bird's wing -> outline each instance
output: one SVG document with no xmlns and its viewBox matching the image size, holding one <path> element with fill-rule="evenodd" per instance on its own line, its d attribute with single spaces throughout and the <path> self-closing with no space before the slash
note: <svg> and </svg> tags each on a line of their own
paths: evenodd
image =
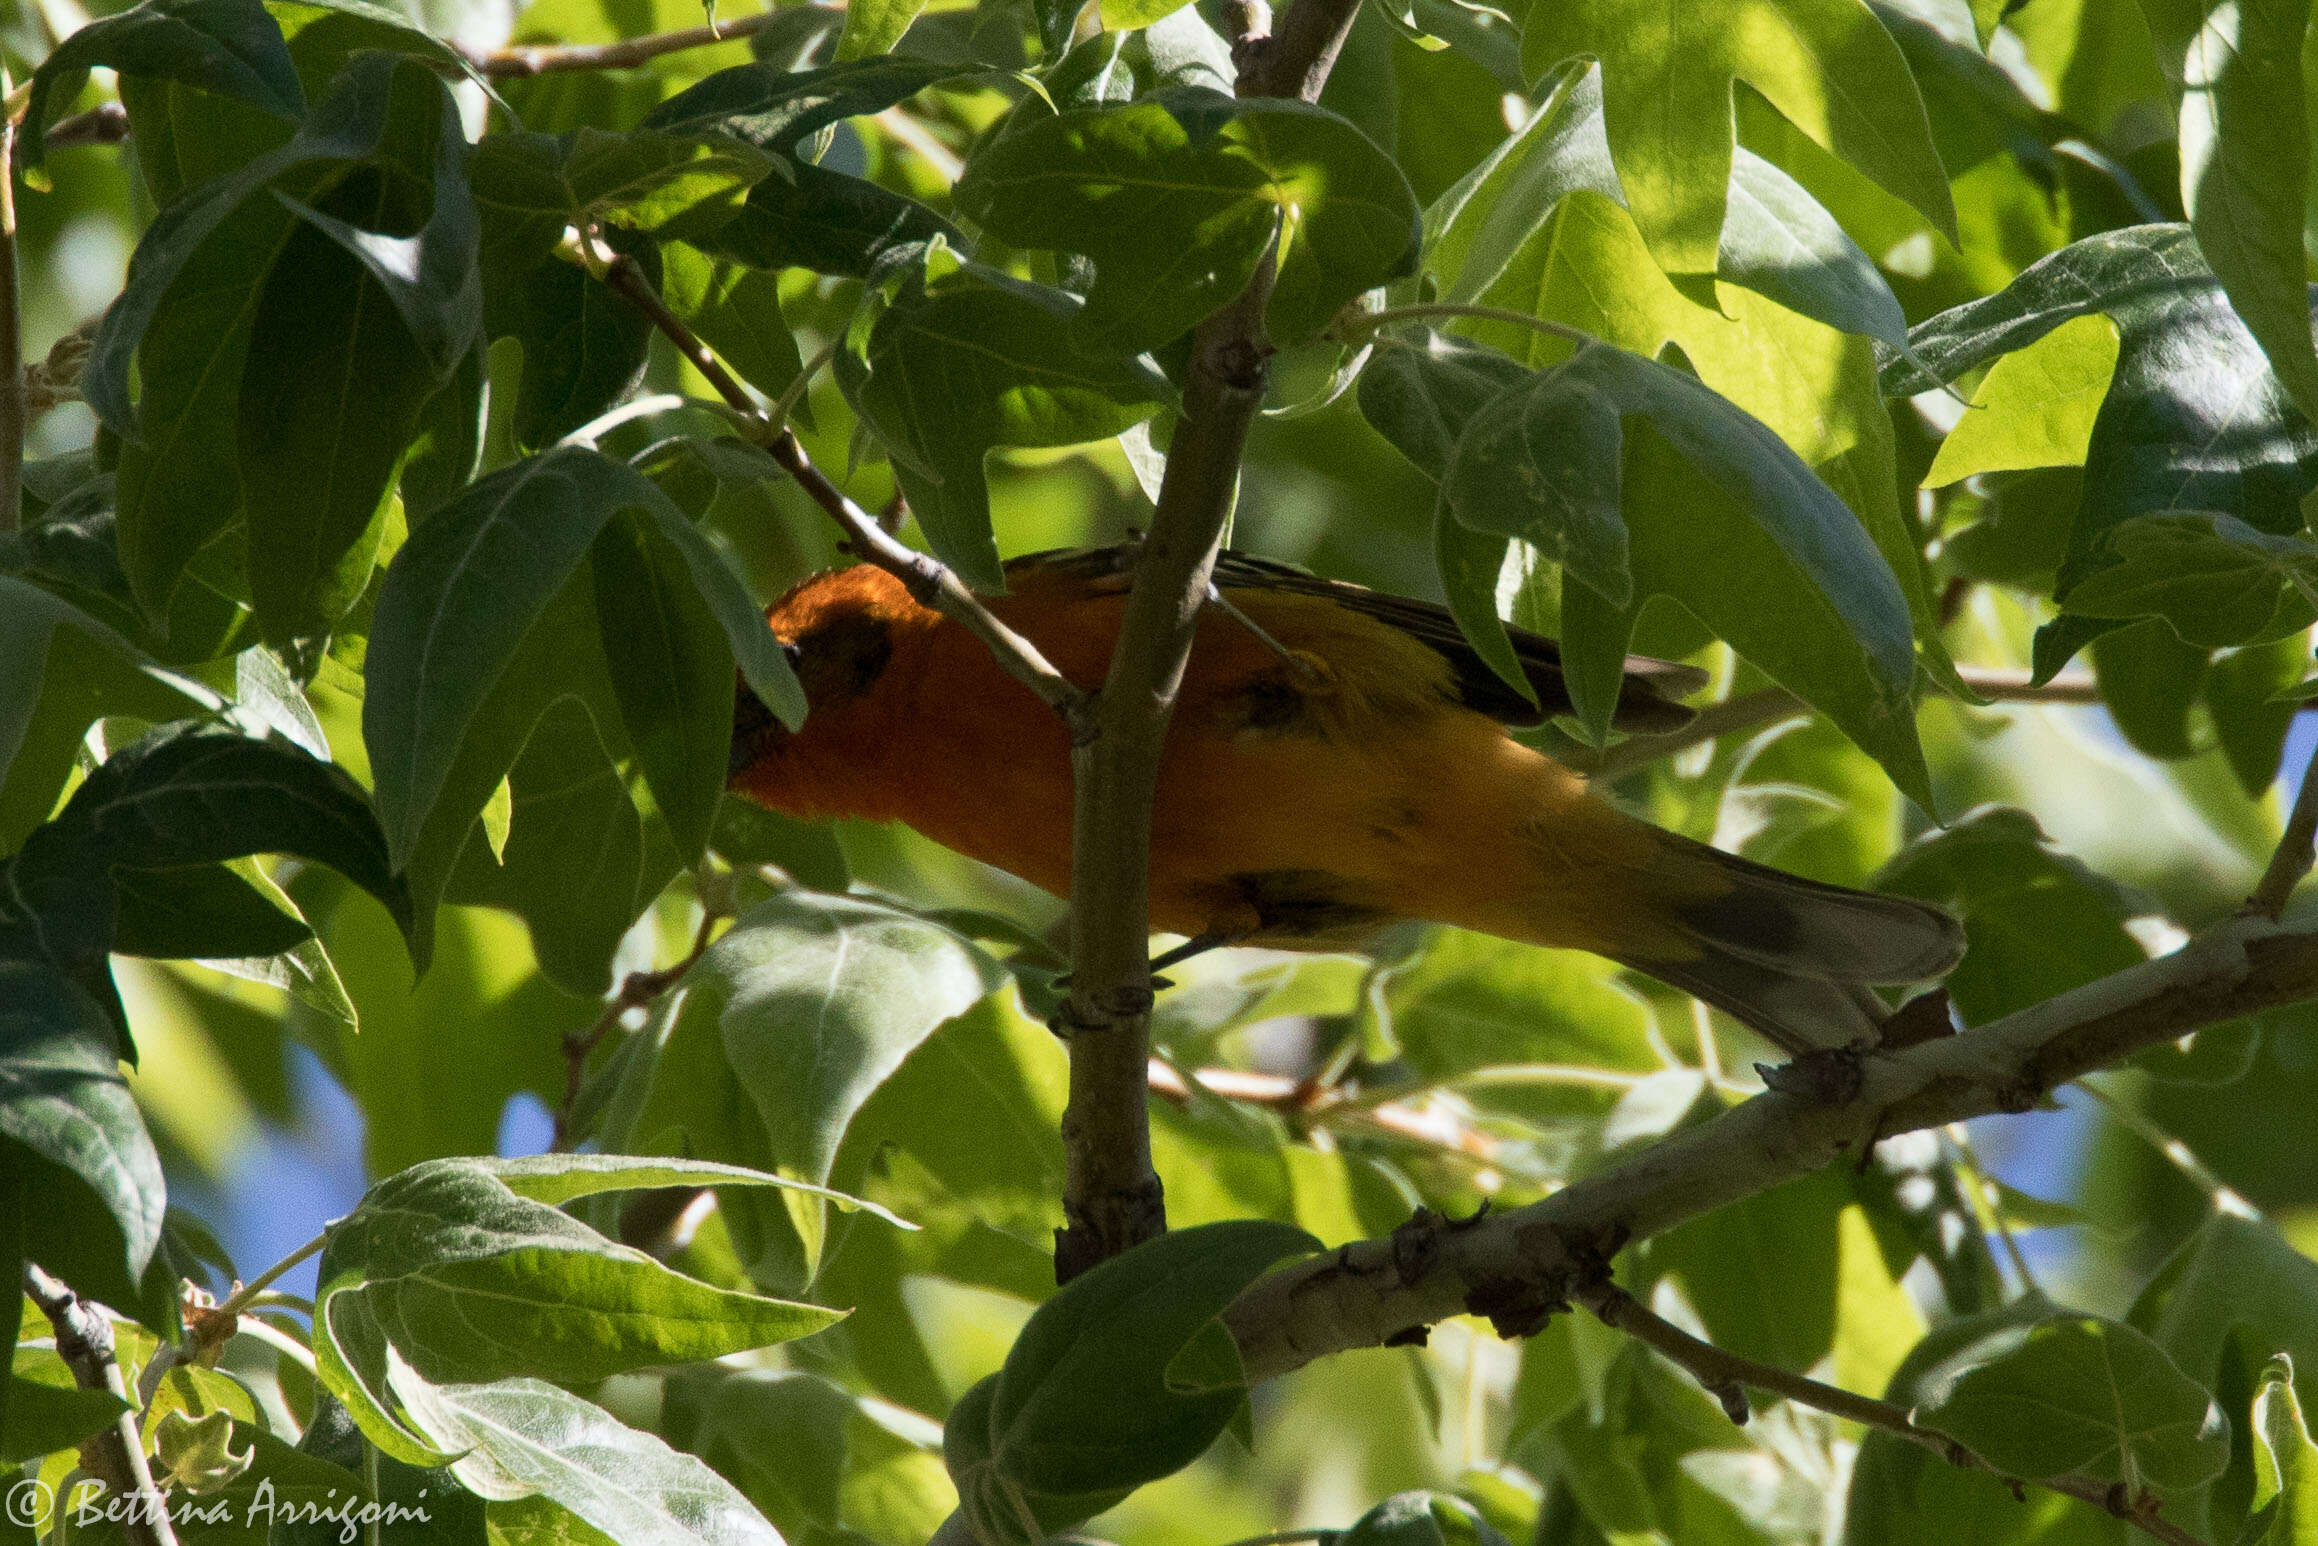
<svg viewBox="0 0 2318 1546">
<path fill-rule="evenodd" d="M 1218 588 L 1269 590 L 1319 597 L 1382 622 L 1425 644 L 1449 662 L 1462 704 L 1512 727 L 1531 727 L 1574 711 L 1556 641 L 1508 625 L 1507 629 L 1518 664 L 1539 700 L 1534 705 L 1504 681 L 1470 644 L 1447 608 L 1317 576 L 1285 563 L 1228 550 L 1219 556 L 1213 579 Z M 1676 700 L 1707 685 L 1708 677 L 1695 667 L 1640 656 L 1629 656 L 1613 725 L 1630 733 L 1676 730 L 1694 717 L 1694 711 Z M 1009 582 L 1019 588 L 1058 581 L 1096 591 L 1127 584 L 1135 548 L 1119 546 L 1040 552 L 1015 559 L 1006 565 Z"/>
</svg>

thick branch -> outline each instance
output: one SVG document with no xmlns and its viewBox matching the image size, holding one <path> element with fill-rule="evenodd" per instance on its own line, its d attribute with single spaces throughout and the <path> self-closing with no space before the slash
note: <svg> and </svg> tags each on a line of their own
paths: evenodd
<svg viewBox="0 0 2318 1546">
<path fill-rule="evenodd" d="M 130 1546 L 178 1546 L 165 1499 L 156 1485 L 142 1448 L 136 1407 L 115 1354 L 112 1327 L 101 1313 L 84 1302 L 66 1285 L 35 1264 L 25 1264 L 25 1291 L 51 1323 L 58 1353 L 82 1389 L 106 1391 L 129 1406 L 114 1423 L 83 1446 L 84 1463 L 124 1506 L 121 1526 Z"/>
<path fill-rule="evenodd" d="M 1165 1229 L 1164 1200 L 1150 1157 L 1146 1085 L 1149 1048 L 1148 881 L 1150 819 L 1166 731 L 1236 490 L 1248 430 L 1262 402 L 1271 350 L 1263 322 L 1275 272 L 1268 256 L 1244 292 L 1194 331 L 1183 403 L 1152 525 L 1140 551 L 1124 620 L 1097 707 L 1092 736 L 1074 750 L 1072 997 L 1064 1016 L 1071 1044 L 1070 1097 L 1062 1128 L 1066 1149 L 1065 1228 L 1056 1234 L 1056 1273 L 1062 1281 Z M 1241 38 L 1239 94 L 1316 97 L 1357 8 L 1357 0 L 1296 0 L 1274 39 Z"/>
<path fill-rule="evenodd" d="M 748 390 L 667 306 L 636 263 L 583 236 L 579 256 L 602 281 L 650 319 L 750 427 L 754 439 L 846 533 L 855 556 L 895 574 L 922 604 L 937 608 L 987 645 L 1004 670 L 1035 692 L 1080 735 L 1090 713 L 1089 700 L 1042 655 L 1035 645 L 992 614 L 944 564 L 901 543 L 821 472 L 786 425 L 767 419 Z"/>
<path fill-rule="evenodd" d="M 1332 1352 L 1379 1344 L 1460 1312 L 1485 1315 L 1503 1335 L 1527 1335 L 1621 1246 L 1822 1168 L 1880 1138 L 1987 1114 L 2026 1110 L 2062 1083 L 2200 1027 L 2318 995 L 2318 926 L 2285 927 L 2255 915 L 2220 924 L 2171 956 L 2129 968 L 1962 1034 L 1860 1058 L 1859 1095 L 1846 1105 L 1818 1104 L 1797 1095 L 1767 1092 L 1526 1207 L 1453 1227 L 1424 1214 L 1387 1239 L 1361 1242 L 1270 1274 L 1244 1292 L 1225 1315 L 1252 1379 L 1272 1378 Z"/>
<path fill-rule="evenodd" d="M 2029 1483 L 2079 1499 L 2137 1527 L 2169 1546 L 2200 1546 L 2199 1539 L 2160 1517 L 2154 1496 L 2136 1497 L 2124 1486 L 2073 1473 L 2033 1482 L 2006 1473 L 1953 1439 L 1919 1426 L 1907 1410 L 1890 1402 L 1867 1397 L 1728 1352 L 1698 1338 L 1652 1312 L 1606 1278 L 1574 1288 L 1574 1296 L 1608 1326 L 1622 1330 L 1690 1372 L 1718 1401 L 1734 1423 L 1744 1423 L 1749 1413 L 1743 1388 L 1752 1387 L 1917 1443 L 1957 1467 L 1985 1472 L 2017 1488 Z"/>
</svg>

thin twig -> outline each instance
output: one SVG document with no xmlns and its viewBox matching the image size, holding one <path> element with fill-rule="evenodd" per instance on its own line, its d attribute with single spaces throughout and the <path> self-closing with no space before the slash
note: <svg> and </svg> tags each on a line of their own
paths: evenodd
<svg viewBox="0 0 2318 1546">
<path fill-rule="evenodd" d="M 525 78 L 551 73 L 605 70 L 633 67 L 665 55 L 743 39 L 773 24 L 785 12 L 776 9 L 741 16 L 709 26 L 687 28 L 604 44 L 560 44 L 514 45 L 494 51 L 464 51 L 468 64 L 480 74 L 494 78 Z M 807 0 L 826 9 L 842 9 L 823 0 Z"/>
<path fill-rule="evenodd" d="M 13 171 L 16 130 L 14 122 L 0 122 L 0 535 L 18 530 L 21 520 L 21 475 L 27 419 L 22 349 L 22 326 Z M 11 90 L 6 69 L 0 66 L 0 91 Z"/>
<path fill-rule="evenodd" d="M 575 244 L 575 257 L 652 322 L 743 419 L 754 426 L 754 440 L 845 530 L 854 555 L 897 576 L 921 603 L 940 611 L 985 643 L 1007 673 L 1034 691 L 1080 737 L 1090 714 L 1089 698 L 1050 664 L 1034 644 L 994 616 L 944 564 L 903 544 L 816 468 L 792 431 L 777 420 L 769 419 L 743 384 L 664 302 L 637 264 L 585 234 Z"/>
<path fill-rule="evenodd" d="M 240 1316 L 258 1302 L 272 1284 L 326 1247 L 330 1233 L 326 1229 L 274 1263 L 246 1284 L 237 1284 L 229 1296 L 214 1307 L 188 1313 L 185 1337 L 179 1342 L 162 1344 L 140 1372 L 137 1397 L 140 1408 L 151 1405 L 168 1370 L 181 1362 L 198 1359 L 236 1332 Z"/>
<path fill-rule="evenodd" d="M 2107 1087 L 2106 1081 L 2088 1078 L 2077 1081 L 2077 1088 L 2103 1107 L 2118 1125 L 2149 1146 L 2207 1198 L 2214 1209 L 2250 1218 L 2261 1218 L 2261 1211 L 2207 1166 L 2185 1142 L 2148 1117 L 2131 1100 Z"/>
<path fill-rule="evenodd" d="M 46 131 L 43 138 L 44 148 L 49 151 L 78 147 L 117 144 L 125 140 L 130 132 L 130 121 L 125 107 L 120 102 L 105 102 L 78 114 L 59 120 Z"/>
<path fill-rule="evenodd" d="M 2294 889 L 2310 872 L 2318 850 L 2313 841 L 2318 839 L 2318 749 L 2314 749 L 2280 840 L 2260 880 L 2245 905 L 2245 911 L 2274 919 L 2280 918 Z"/>
<path fill-rule="evenodd" d="M 697 965 L 712 943 L 717 924 L 730 916 L 717 908 L 705 907 L 687 956 L 671 967 L 628 974 L 595 1021 L 580 1031 L 566 1032 L 561 1043 L 566 1065 L 564 1090 L 556 1115 L 550 1153 L 570 1153 L 575 1139 L 572 1130 L 588 1058 L 628 1012 L 649 1007 Z"/>
<path fill-rule="evenodd" d="M 1632 736 L 1589 758 L 1573 754 L 1565 759 L 1573 768 L 1598 778 L 1612 778 L 1695 745 L 1795 715 L 1811 712 L 1803 701 L 1785 689 L 1772 686 L 1703 707 L 1689 724 L 1664 733 Z M 2069 675 L 2038 685 L 2021 672 L 1974 666 L 1958 666 L 1959 679 L 1983 697 L 1994 702 L 2040 705 L 2089 705 L 2101 702 L 2097 683 L 2089 676 Z"/>
<path fill-rule="evenodd" d="M 122 1401 L 128 1410 L 83 1446 L 84 1463 L 122 1504 L 120 1526 L 131 1546 L 178 1546 L 165 1498 L 156 1485 L 142 1447 L 137 1408 L 116 1356 L 112 1324 L 64 1283 L 29 1261 L 24 1272 L 25 1291 L 52 1325 L 57 1352 L 82 1389 L 104 1391 Z"/>
<path fill-rule="evenodd" d="M 1148 866 L 1160 752 L 1236 493 L 1245 438 L 1263 400 L 1271 351 L 1263 320 L 1276 271 L 1268 252 L 1241 294 L 1194 329 L 1184 387 L 1182 421 L 1174 436 L 1150 531 L 1140 548 L 1124 616 L 1091 728 L 1073 747 L 1072 994 L 1061 1018 L 1071 1051 L 1069 1095 L 1063 1126 L 1066 1157 L 1064 1228 L 1056 1233 L 1056 1276 L 1061 1282 L 1165 1229 L 1164 1194 L 1149 1149 L 1147 1079 L 1149 1055 Z M 1295 0 L 1275 34 L 1256 42 L 1257 6 L 1238 8 L 1239 95 L 1316 99 L 1357 10 L 1357 0 Z"/>
<path fill-rule="evenodd" d="M 1983 1232 L 1995 1232 L 2017 1277 L 2022 1293 L 2038 1293 L 2037 1281 L 1996 1194 L 1994 1180 L 1980 1166 L 1972 1146 L 1968 1129 L 1961 1123 L 1948 1126 L 1947 1136 L 1953 1148 L 1955 1166 L 1969 1191 L 1968 1198 L 1976 1222 Z"/>
<path fill-rule="evenodd" d="M 2140 1529 L 2168 1546 L 2200 1546 L 2198 1538 L 2161 1518 L 2154 1494 L 2135 1494 L 2126 1486 L 2072 1473 L 2040 1480 L 2012 1476 L 1947 1436 L 1919 1426 L 1908 1411 L 1894 1403 L 1857 1394 L 1730 1353 L 1692 1335 L 1659 1316 L 1605 1278 L 1572 1291 L 1604 1324 L 1627 1333 L 1691 1373 L 1717 1400 L 1734 1423 L 1744 1424 L 1749 1413 L 1744 1388 L 1752 1387 L 1919 1444 L 1958 1468 L 1982 1471 L 2015 1488 L 2032 1484 L 2078 1499 Z"/>
</svg>

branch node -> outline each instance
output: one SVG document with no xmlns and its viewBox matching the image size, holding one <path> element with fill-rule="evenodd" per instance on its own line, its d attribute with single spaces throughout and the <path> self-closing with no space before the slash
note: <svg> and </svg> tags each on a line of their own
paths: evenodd
<svg viewBox="0 0 2318 1546">
<path fill-rule="evenodd" d="M 1428 1208 L 1421 1206 L 1389 1236 L 1393 1266 L 1403 1289 L 1411 1286 L 1421 1279 L 1439 1259 L 1443 1218 Z"/>
<path fill-rule="evenodd" d="M 1863 1055 L 1865 1048 L 1857 1045 L 1835 1048 L 1814 1048 L 1798 1054 L 1787 1064 L 1776 1066 L 1756 1064 L 1756 1070 L 1770 1090 L 1823 1107 L 1845 1106 L 1857 1098 L 1864 1083 Z"/>
<path fill-rule="evenodd" d="M 1707 1392 L 1715 1398 L 1729 1421 L 1735 1426 L 1745 1426 L 1752 1415 L 1743 1384 L 1735 1380 L 1727 1380 L 1718 1383 L 1705 1385 Z"/>
<path fill-rule="evenodd" d="M 1488 1320 L 1493 1330 L 1501 1339 L 1514 1340 L 1533 1336 L 1543 1329 L 1553 1313 L 1567 1312 L 1569 1305 L 1561 1293 L 1543 1283 L 1515 1277 L 1477 1283 L 1467 1291 L 1462 1304 L 1466 1312 Z"/>
</svg>

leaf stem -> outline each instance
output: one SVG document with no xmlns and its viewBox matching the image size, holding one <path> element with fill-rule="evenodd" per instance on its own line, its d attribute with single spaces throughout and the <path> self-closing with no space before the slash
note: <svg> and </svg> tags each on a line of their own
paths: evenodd
<svg viewBox="0 0 2318 1546">
<path fill-rule="evenodd" d="M 1427 302 L 1387 308 L 1373 313 L 1351 312 L 1340 318 L 1337 329 L 1340 335 L 1368 336 L 1394 323 L 1429 319 L 1466 319 L 1488 321 L 1523 327 L 1545 335 L 1566 339 L 1581 346 L 1601 342 L 1596 336 L 1576 326 L 1505 308 L 1450 302 Z"/>
<path fill-rule="evenodd" d="M 83 1447 L 83 1462 L 126 1506 L 121 1528 L 130 1546 L 178 1546 L 166 1500 L 155 1483 L 141 1444 L 139 1410 L 117 1360 L 112 1326 L 103 1313 L 80 1298 L 69 1286 L 30 1261 L 24 1268 L 25 1291 L 52 1325 L 57 1352 L 82 1389 L 103 1391 L 121 1400 L 128 1409 Z"/>
<path fill-rule="evenodd" d="M 921 603 L 941 611 L 987 645 L 1006 672 L 1030 688 L 1079 735 L 1091 713 L 1090 699 L 1048 662 L 1034 644 L 999 620 L 944 564 L 901 543 L 831 481 L 813 463 L 794 434 L 780 419 L 768 417 L 746 388 L 664 302 L 636 263 L 612 250 L 592 233 L 578 233 L 567 245 L 568 254 L 645 315 L 740 416 L 753 441 L 766 451 L 845 532 L 853 555 L 895 574 Z"/>
<path fill-rule="evenodd" d="M 2200 1546 L 2199 1539 L 2162 1518 L 2153 1495 L 2074 1473 L 2035 1481 L 2010 1475 L 1951 1438 L 1918 1425 L 1908 1411 L 1894 1403 L 1863 1396 L 1719 1349 L 1655 1314 L 1605 1277 L 1572 1291 L 1605 1325 L 1621 1330 L 1691 1373 L 1718 1400 L 1733 1423 L 1744 1424 L 1749 1414 L 1744 1390 L 1749 1386 L 1919 1444 L 1956 1467 L 1988 1473 L 2017 1491 L 2034 1484 L 2078 1499 L 2136 1527 L 2168 1546 Z"/>
</svg>

